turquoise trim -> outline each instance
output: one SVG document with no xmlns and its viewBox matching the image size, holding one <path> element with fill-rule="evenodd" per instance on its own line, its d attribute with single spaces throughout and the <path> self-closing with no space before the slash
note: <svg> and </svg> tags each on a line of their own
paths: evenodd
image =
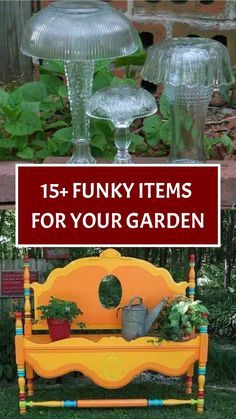
<svg viewBox="0 0 236 419">
<path fill-rule="evenodd" d="M 17 373 L 18 377 L 25 377 L 25 371 L 19 371 L 18 369 Z"/>
<path fill-rule="evenodd" d="M 164 405 L 164 401 L 160 399 L 149 399 L 148 402 L 148 406 L 151 407 L 160 407 Z"/>
<path fill-rule="evenodd" d="M 30 296 L 30 289 L 24 289 L 24 295 L 26 296 Z"/>
<path fill-rule="evenodd" d="M 188 294 L 191 295 L 195 295 L 195 288 L 189 288 L 188 290 Z"/>
<path fill-rule="evenodd" d="M 200 326 L 199 330 L 201 334 L 202 332 L 204 334 L 208 332 L 208 327 L 206 326 Z"/>
<path fill-rule="evenodd" d="M 202 368 L 204 367 L 198 369 L 198 374 L 201 375 L 205 375 L 206 373 L 206 368 Z"/>
<path fill-rule="evenodd" d="M 63 407 L 69 407 L 67 408 L 72 407 L 76 407 L 77 406 L 76 401 L 64 401 Z"/>
<path fill-rule="evenodd" d="M 21 328 L 17 328 L 16 331 L 16 335 L 23 335 L 23 329 Z"/>
</svg>

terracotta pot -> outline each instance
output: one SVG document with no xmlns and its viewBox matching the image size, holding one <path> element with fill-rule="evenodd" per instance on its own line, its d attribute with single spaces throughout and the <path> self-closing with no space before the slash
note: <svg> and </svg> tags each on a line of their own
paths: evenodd
<svg viewBox="0 0 236 419">
<path fill-rule="evenodd" d="M 49 333 L 52 340 L 53 341 L 55 341 L 68 338 L 69 336 L 70 338 L 70 331 L 71 325 L 69 321 L 65 320 L 61 320 L 50 318 L 51 319 L 47 319 L 47 321 L 49 329 Z"/>
</svg>

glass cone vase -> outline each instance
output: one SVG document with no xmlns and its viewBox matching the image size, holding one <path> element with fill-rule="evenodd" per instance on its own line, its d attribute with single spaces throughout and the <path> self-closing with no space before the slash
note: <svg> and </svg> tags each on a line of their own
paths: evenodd
<svg viewBox="0 0 236 419">
<path fill-rule="evenodd" d="M 64 1 L 53 3 L 33 16 L 26 24 L 21 43 L 21 50 L 24 54 L 48 60 L 63 60 L 65 64 L 65 70 L 67 81 L 72 119 L 72 126 L 74 151 L 69 163 L 90 164 L 95 162 L 90 151 L 90 144 L 89 121 L 85 111 L 88 98 L 91 94 L 94 66 L 96 60 L 109 59 L 129 55 L 135 52 L 139 46 L 139 37 L 128 19 L 122 13 L 102 1 Z"/>
<path fill-rule="evenodd" d="M 153 96 L 148 92 L 142 88 L 126 86 L 117 86 L 103 89 L 92 95 L 88 102 L 87 109 L 87 114 L 91 117 L 106 120 L 110 120 L 114 125 L 116 129 L 115 134 L 115 143 L 117 151 L 114 161 L 115 164 L 128 164 L 132 163 L 132 160 L 128 150 L 131 142 L 129 131 L 129 128 L 134 119 L 146 117 L 153 114 L 157 111 L 157 105 Z"/>
<path fill-rule="evenodd" d="M 172 139 L 169 160 L 173 163 L 200 163 L 205 160 L 204 145 L 204 129 L 205 121 L 208 105 L 214 89 L 233 83 L 233 77 L 229 55 L 227 48 L 220 43 L 211 39 L 197 38 L 172 38 L 164 41 L 158 45 L 153 46 L 149 48 L 146 62 L 142 71 L 142 75 L 144 79 L 156 84 L 163 83 L 164 87 L 164 92 L 166 96 L 170 107 L 171 121 L 171 133 Z"/>
</svg>

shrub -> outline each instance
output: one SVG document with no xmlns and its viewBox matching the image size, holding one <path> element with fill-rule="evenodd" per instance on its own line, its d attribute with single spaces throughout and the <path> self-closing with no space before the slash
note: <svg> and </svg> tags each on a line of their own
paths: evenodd
<svg viewBox="0 0 236 419">
<path fill-rule="evenodd" d="M 198 292 L 198 297 L 206 303 L 209 309 L 209 333 L 215 336 L 215 337 L 224 338 L 232 340 L 236 340 L 236 294 L 233 290 L 227 289 L 222 289 L 221 287 L 213 288 L 212 289 L 204 287 L 204 290 Z"/>
<path fill-rule="evenodd" d="M 233 348 L 222 345 L 220 345 L 215 342 L 210 341 L 209 348 L 209 353 L 207 367 L 207 381 L 214 383 L 223 384 L 236 383 L 236 370 L 234 366 L 236 365 L 236 350 L 231 350 Z"/>
<path fill-rule="evenodd" d="M 15 328 L 15 323 L 14 319 L 7 314 L 0 320 L 0 380 L 6 379 L 10 381 L 14 378 L 16 369 L 15 360 L 14 342 Z"/>
</svg>

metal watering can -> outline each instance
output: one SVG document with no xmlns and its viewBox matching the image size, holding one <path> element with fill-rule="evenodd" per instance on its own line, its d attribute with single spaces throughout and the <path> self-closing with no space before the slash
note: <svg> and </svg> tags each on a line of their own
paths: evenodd
<svg viewBox="0 0 236 419">
<path fill-rule="evenodd" d="M 142 297 L 134 297 L 130 300 L 128 305 L 123 307 L 119 307 L 117 311 L 117 318 L 121 308 L 122 310 L 122 331 L 121 335 L 125 340 L 129 341 L 136 338 L 141 337 L 146 335 L 150 329 L 153 323 L 157 318 L 165 303 L 168 299 L 163 299 L 160 303 L 149 312 L 147 307 L 143 303 Z M 134 304 L 137 299 L 138 303 Z"/>
</svg>

